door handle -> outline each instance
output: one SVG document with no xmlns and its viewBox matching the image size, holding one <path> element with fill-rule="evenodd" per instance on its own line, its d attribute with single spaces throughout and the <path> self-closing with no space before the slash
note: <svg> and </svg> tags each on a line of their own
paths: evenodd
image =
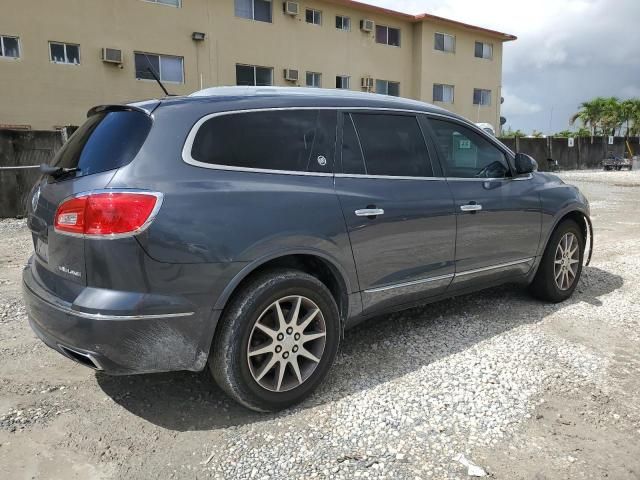
<svg viewBox="0 0 640 480">
<path fill-rule="evenodd" d="M 380 208 L 364 208 L 366 209 L 361 209 L 355 210 L 355 212 L 356 216 L 363 217 L 375 217 L 379 215 L 383 215 L 384 214 L 384 210 Z"/>
<path fill-rule="evenodd" d="M 460 206 L 460 210 L 464 212 L 474 212 L 481 211 L 482 209 L 482 205 L 473 203 L 468 204 Z"/>
</svg>

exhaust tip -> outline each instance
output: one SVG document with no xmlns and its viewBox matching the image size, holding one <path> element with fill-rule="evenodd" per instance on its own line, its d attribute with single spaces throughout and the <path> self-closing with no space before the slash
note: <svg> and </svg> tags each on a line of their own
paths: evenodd
<svg viewBox="0 0 640 480">
<path fill-rule="evenodd" d="M 84 353 L 78 351 L 62 345 L 58 345 L 61 351 L 69 358 L 74 361 L 87 367 L 91 368 L 95 370 L 102 370 L 102 368 L 92 355 Z"/>
</svg>

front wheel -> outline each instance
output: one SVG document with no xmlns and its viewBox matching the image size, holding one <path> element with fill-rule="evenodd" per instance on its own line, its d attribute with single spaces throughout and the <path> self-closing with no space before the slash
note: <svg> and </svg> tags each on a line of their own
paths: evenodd
<svg viewBox="0 0 640 480">
<path fill-rule="evenodd" d="M 555 303 L 562 302 L 572 295 L 578 283 L 582 269 L 585 240 L 582 230 L 574 220 L 564 220 L 556 229 L 551 236 L 544 253 L 538 270 L 530 287 L 532 294 L 538 298 Z"/>
<path fill-rule="evenodd" d="M 328 372 L 337 353 L 341 328 L 338 309 L 332 295 L 324 284 L 314 277 L 303 272 L 294 270 L 278 270 L 259 275 L 248 283 L 236 294 L 224 313 L 213 342 L 209 366 L 215 380 L 223 390 L 242 405 L 257 411 L 278 411 L 305 399 L 321 382 Z"/>
</svg>

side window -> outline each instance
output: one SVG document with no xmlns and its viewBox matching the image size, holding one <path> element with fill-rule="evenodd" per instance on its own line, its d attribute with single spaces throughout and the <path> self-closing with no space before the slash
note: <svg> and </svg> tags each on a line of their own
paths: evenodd
<svg viewBox="0 0 640 480">
<path fill-rule="evenodd" d="M 468 178 L 501 178 L 510 176 L 510 171 L 504 153 L 489 141 L 470 129 L 458 124 L 445 121 L 430 119 L 429 121 L 434 133 L 435 142 L 444 161 L 445 174 L 449 177 Z"/>
<path fill-rule="evenodd" d="M 362 173 L 358 155 L 364 155 L 364 173 L 371 175 L 425 177 L 434 176 L 422 133 L 415 116 L 405 115 L 369 114 L 353 113 L 346 116 L 343 138 L 343 167 L 344 173 Z M 352 145 L 359 140 L 359 149 Z M 347 120 L 351 117 L 352 125 Z M 354 131 L 350 130 L 355 127 Z"/>
<path fill-rule="evenodd" d="M 358 137 L 350 114 L 343 114 L 343 130 L 342 153 L 342 169 L 343 173 L 356 174 L 366 174 L 366 171 Z"/>
<path fill-rule="evenodd" d="M 204 122 L 195 136 L 191 153 L 192 159 L 203 163 L 233 167 L 309 172 L 333 173 L 336 113 L 329 110 L 300 110 L 298 111 L 272 111 L 231 114 L 214 117 Z"/>
</svg>

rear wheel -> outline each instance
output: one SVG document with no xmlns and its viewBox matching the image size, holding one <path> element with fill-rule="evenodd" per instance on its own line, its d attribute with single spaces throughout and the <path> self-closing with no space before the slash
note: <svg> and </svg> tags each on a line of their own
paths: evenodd
<svg viewBox="0 0 640 480">
<path fill-rule="evenodd" d="M 337 306 L 331 294 L 324 284 L 314 277 L 303 272 L 292 270 L 279 270 L 259 275 L 242 288 L 235 296 L 224 313 L 213 343 L 209 366 L 216 381 L 230 396 L 243 405 L 256 411 L 277 411 L 303 400 L 319 385 L 329 371 L 337 352 L 340 336 L 340 320 Z"/>
<path fill-rule="evenodd" d="M 548 243 L 536 275 L 530 287 L 532 294 L 540 299 L 556 303 L 563 301 L 570 297 L 575 289 L 579 280 L 582 269 L 584 249 L 584 238 L 582 230 L 574 220 L 564 220 L 554 231 Z"/>
</svg>

